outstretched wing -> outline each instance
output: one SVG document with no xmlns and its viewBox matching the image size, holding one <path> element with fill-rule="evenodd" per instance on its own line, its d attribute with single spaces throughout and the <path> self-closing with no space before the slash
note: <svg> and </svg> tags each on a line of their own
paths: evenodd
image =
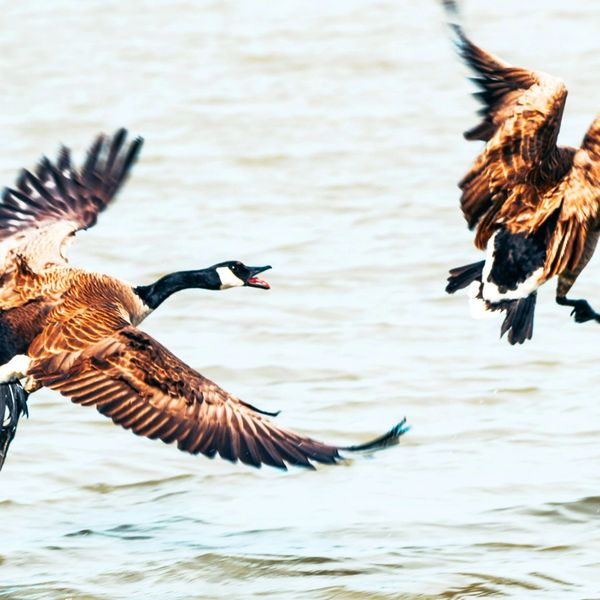
<svg viewBox="0 0 600 600">
<path fill-rule="evenodd" d="M 33 359 L 28 373 L 40 383 L 58 391 L 80 405 L 92 406 L 121 426 L 137 434 L 169 443 L 176 442 L 179 449 L 194 454 L 201 453 L 212 458 L 217 454 L 233 462 L 239 461 L 258 467 L 263 463 L 286 470 L 286 463 L 312 468 L 311 461 L 333 463 L 340 458 L 337 447 L 319 442 L 279 427 L 264 417 L 265 413 L 233 396 L 185 364 L 151 337 L 130 325 L 126 325 L 104 337 L 107 331 L 115 326 L 110 319 L 97 319 L 95 315 L 75 329 L 71 321 L 69 330 L 61 331 L 58 322 L 35 341 L 28 352 Z M 345 448 L 349 450 L 374 449 L 392 444 L 407 430 L 402 423 L 386 435 L 364 446 Z"/>
<path fill-rule="evenodd" d="M 38 270 L 49 264 L 65 264 L 67 260 L 65 254 L 68 237 L 78 230 L 89 228 L 95 224 L 98 214 L 108 206 L 125 180 L 142 146 L 141 137 L 127 143 L 127 130 L 121 129 L 111 137 L 99 135 L 91 147 L 84 165 L 79 170 L 73 167 L 69 150 L 63 147 L 56 162 L 52 162 L 46 157 L 42 158 L 34 172 L 23 170 L 16 183 L 15 188 L 5 188 L 0 205 L 0 270 L 6 270 L 17 255 L 24 258 L 30 268 Z"/>
<path fill-rule="evenodd" d="M 553 208 L 558 211 L 557 224 L 548 249 L 545 270 L 547 279 L 566 270 L 575 272 L 583 257 L 588 233 L 593 230 L 597 232 L 600 222 L 600 116 L 598 116 L 586 134 L 581 147 L 575 154 L 571 171 L 559 184 L 548 200 L 547 213 Z"/>
<path fill-rule="evenodd" d="M 483 230 L 479 231 L 476 242 L 479 247 L 484 247 L 491 233 L 495 215 L 507 198 L 512 197 L 510 193 L 513 186 L 531 184 L 553 178 L 557 180 L 564 174 L 555 172 L 552 157 L 557 151 L 556 143 L 567 94 L 566 86 L 559 79 L 522 68 L 514 67 L 486 52 L 472 43 L 458 25 L 452 25 L 456 33 L 459 53 L 476 75 L 473 80 L 480 90 L 474 94 L 483 105 L 479 113 L 482 118 L 481 122 L 464 134 L 467 139 L 486 141 L 486 146 L 471 169 L 458 185 L 462 189 L 461 208 L 470 228 L 485 219 Z"/>
</svg>

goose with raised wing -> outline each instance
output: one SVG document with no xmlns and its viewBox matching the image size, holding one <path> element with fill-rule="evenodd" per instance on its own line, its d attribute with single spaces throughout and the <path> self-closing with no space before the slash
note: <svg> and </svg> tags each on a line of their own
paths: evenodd
<svg viewBox="0 0 600 600">
<path fill-rule="evenodd" d="M 576 322 L 600 321 L 600 314 L 594 311 L 586 300 L 566 297 L 592 256 L 597 243 L 600 225 L 600 115 L 595 118 L 579 148 L 559 146 L 557 142 L 567 94 L 565 84 L 556 77 L 511 65 L 478 47 L 469 40 L 460 25 L 452 23 L 458 51 L 475 76 L 472 80 L 479 89 L 474 95 L 482 103 L 481 122 L 463 134 L 467 140 L 482 140 L 486 145 L 469 171 L 460 182 L 462 211 L 470 229 L 476 229 L 475 246 L 486 253 L 486 259 L 450 270 L 446 291 L 451 294 L 467 286 L 474 313 L 501 311 L 505 314 L 500 336 L 506 333 L 510 344 L 522 343 L 532 337 L 537 289 L 553 277 L 557 277 L 556 303 L 571 307 Z M 453 17 L 457 16 L 457 4 L 452 0 L 445 0 L 444 4 Z"/>
<path fill-rule="evenodd" d="M 140 435 L 176 444 L 181 451 L 242 462 L 257 467 L 264 464 L 285 469 L 287 464 L 313 468 L 312 462 L 335 463 L 340 457 L 340 450 L 376 449 L 393 444 L 407 430 L 403 421 L 382 437 L 366 444 L 344 448 L 316 441 L 275 425 L 266 415 L 275 416 L 231 395 L 174 356 L 170 351 L 137 327 L 174 292 L 190 288 L 220 290 L 235 287 L 269 288 L 269 284 L 258 276 L 270 266 L 250 267 L 238 261 L 227 261 L 202 269 L 170 273 L 149 285 L 132 286 L 108 275 L 70 267 L 65 253 L 76 232 L 94 225 L 99 213 L 110 204 L 127 177 L 141 147 L 142 139 L 128 141 L 125 129 L 110 137 L 100 135 L 92 146 L 81 169 L 74 168 L 68 149 L 62 148 L 56 163 L 43 157 L 35 172 L 23 171 L 14 189 L 5 189 L 0 207 L 0 419 L 0 469 L 16 430 L 19 416 L 27 407 L 27 395 L 46 385 L 83 406 L 92 406 L 115 423 Z"/>
</svg>

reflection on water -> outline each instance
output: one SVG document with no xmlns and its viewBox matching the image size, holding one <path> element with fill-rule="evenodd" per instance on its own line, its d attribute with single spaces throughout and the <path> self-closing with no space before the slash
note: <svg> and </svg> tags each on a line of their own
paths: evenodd
<svg viewBox="0 0 600 600">
<path fill-rule="evenodd" d="M 551 286 L 540 295 L 534 340 L 520 349 L 497 341 L 497 321 L 470 321 L 465 297 L 443 295 L 446 269 L 477 257 L 457 206 L 456 183 L 477 151 L 459 135 L 476 119 L 464 71 L 452 54 L 436 1 L 334 0 L 326 4 L 286 0 L 261 5 L 229 1 L 26 2 L 4 5 L 5 26 L 0 33 L 3 80 L 1 181 L 63 141 L 82 151 L 96 132 L 124 125 L 147 138 L 143 156 L 120 201 L 74 249 L 74 262 L 142 284 L 171 268 L 196 268 L 231 258 L 273 266 L 271 291 L 186 292 L 170 300 L 144 327 L 189 363 L 248 401 L 282 412 L 281 422 L 326 440 L 349 443 L 375 435 L 406 414 L 414 427 L 398 449 L 314 473 L 259 471 L 186 455 L 115 428 L 109 421 L 44 390 L 31 399 L 31 419 L 22 423 L 1 479 L 1 598 L 224 598 L 239 597 L 334 598 L 597 597 L 599 482 L 597 331 L 593 325 L 576 326 L 554 302 Z M 509 60 L 563 76 L 571 89 L 561 139 L 576 145 L 598 109 L 600 60 L 597 31 L 600 7 L 581 1 L 488 2 L 469 0 L 464 9 L 473 38 Z M 596 259 L 577 284 L 582 297 L 599 298 Z"/>
</svg>

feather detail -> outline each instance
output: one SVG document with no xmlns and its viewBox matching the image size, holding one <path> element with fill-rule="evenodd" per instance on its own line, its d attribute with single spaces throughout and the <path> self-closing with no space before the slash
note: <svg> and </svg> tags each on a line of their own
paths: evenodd
<svg viewBox="0 0 600 600">
<path fill-rule="evenodd" d="M 4 188 L 0 205 L 0 267 L 0 271 L 6 271 L 17 254 L 23 255 L 31 268 L 37 271 L 49 265 L 63 265 L 67 263 L 66 254 L 67 242 L 76 231 L 89 228 L 95 224 L 99 213 L 109 205 L 126 179 L 141 149 L 143 139 L 137 138 L 131 142 L 126 141 L 127 130 L 119 129 L 112 138 L 100 135 L 91 146 L 84 166 L 78 170 L 72 165 L 69 150 L 63 147 L 55 164 L 43 156 L 34 172 L 23 170 L 17 180 L 15 188 Z"/>
</svg>

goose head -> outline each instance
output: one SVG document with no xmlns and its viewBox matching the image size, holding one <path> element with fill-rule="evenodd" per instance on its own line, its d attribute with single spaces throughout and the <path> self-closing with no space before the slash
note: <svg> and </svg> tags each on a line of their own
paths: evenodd
<svg viewBox="0 0 600 600">
<path fill-rule="evenodd" d="M 270 265 L 257 267 L 248 266 L 239 261 L 226 261 L 212 266 L 219 280 L 220 284 L 218 289 L 224 289 L 241 286 L 254 287 L 262 289 L 270 289 L 269 283 L 257 276 L 272 267 Z"/>
<path fill-rule="evenodd" d="M 257 267 L 248 266 L 239 261 L 226 261 L 204 269 L 188 271 L 180 271 L 167 274 L 149 285 L 133 287 L 133 291 L 142 301 L 144 306 L 150 310 L 154 310 L 171 295 L 181 290 L 193 288 L 198 288 L 212 290 L 221 290 L 236 287 L 254 287 L 262 289 L 270 289 L 270 285 L 257 275 L 271 268 L 269 265 Z"/>
</svg>

